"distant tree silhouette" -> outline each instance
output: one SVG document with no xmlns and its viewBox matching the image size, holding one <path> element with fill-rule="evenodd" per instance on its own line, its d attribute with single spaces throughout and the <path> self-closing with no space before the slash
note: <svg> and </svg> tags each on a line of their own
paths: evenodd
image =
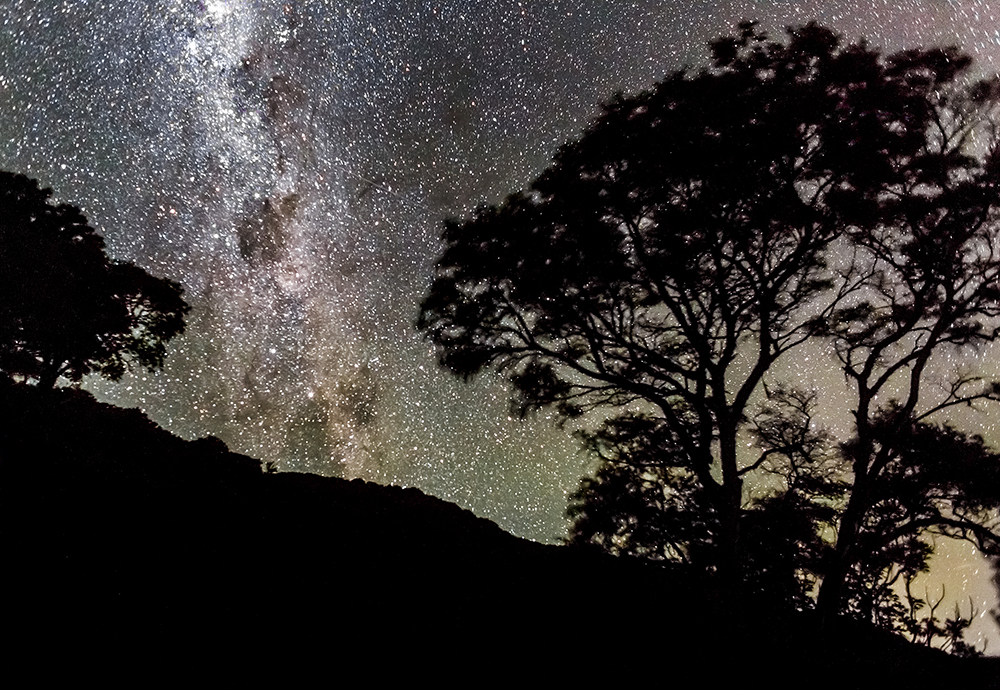
<svg viewBox="0 0 1000 690">
<path fill-rule="evenodd" d="M 40 188 L 36 180 L 5 171 L 0 174 L 0 372 L 13 379 L 52 388 L 61 376 L 76 382 L 91 372 L 116 380 L 133 364 L 152 369 L 163 365 L 168 340 L 183 331 L 185 315 L 189 309 L 176 282 L 151 276 L 133 264 L 112 261 L 105 255 L 103 238 L 92 228 L 78 207 L 52 203 L 52 190 Z"/>
<path fill-rule="evenodd" d="M 594 542 L 609 550 L 683 561 L 698 553 L 733 586 L 759 577 L 769 557 L 825 573 L 819 603 L 828 614 L 853 609 L 855 594 L 897 560 L 919 565 L 923 540 L 931 531 L 975 540 L 983 549 L 994 537 L 988 510 L 996 502 L 984 486 L 968 504 L 958 498 L 971 480 L 968 465 L 992 473 L 996 458 L 978 440 L 930 423 L 954 405 L 997 399 L 1000 389 L 961 372 L 947 379 L 939 395 L 926 385 L 936 356 L 995 340 L 999 302 L 998 165 L 992 129 L 999 94 L 995 81 L 968 83 L 970 59 L 956 49 L 920 49 L 885 55 L 863 43 L 841 46 L 837 35 L 815 24 L 789 31 L 786 43 L 774 42 L 744 22 L 738 35 L 714 41 L 711 69 L 673 74 L 647 93 L 613 99 L 582 138 L 566 145 L 530 189 L 445 226 L 445 246 L 417 325 L 439 346 L 441 365 L 465 378 L 492 367 L 511 379 L 520 412 L 552 405 L 566 418 L 606 419 L 587 442 L 605 446 L 604 465 L 574 499 L 575 539 Z M 856 438 L 839 448 L 812 423 L 810 396 L 773 383 L 775 363 L 807 342 L 830 344 L 856 393 Z M 769 546 L 759 541 L 770 511 L 811 525 L 808 538 L 795 526 Z M 955 461 L 948 473 L 909 442 L 917 436 Z M 761 497 L 744 490 L 745 478 L 769 474 L 777 488 Z M 836 526 L 837 546 L 818 561 L 822 526 Z M 889 506 L 896 491 L 910 493 L 904 516 Z"/>
</svg>

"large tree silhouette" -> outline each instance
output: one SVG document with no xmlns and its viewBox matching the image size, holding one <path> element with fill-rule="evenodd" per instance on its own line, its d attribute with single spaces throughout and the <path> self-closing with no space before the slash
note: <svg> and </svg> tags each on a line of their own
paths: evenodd
<svg viewBox="0 0 1000 690">
<path fill-rule="evenodd" d="M 989 82 L 960 87 L 970 59 L 954 49 L 912 50 L 886 56 L 862 43 L 842 47 L 833 32 L 815 25 L 789 31 L 787 42 L 772 42 L 746 22 L 739 35 L 714 41 L 712 69 L 674 74 L 646 93 L 613 99 L 582 138 L 565 146 L 530 189 L 444 228 L 445 247 L 417 325 L 440 347 L 441 363 L 460 377 L 495 368 L 513 381 L 521 411 L 552 405 L 567 417 L 589 414 L 613 418 L 597 434 L 651 446 L 619 455 L 632 469 L 608 471 L 596 481 L 619 485 L 670 484 L 676 492 L 662 503 L 668 526 L 686 514 L 676 489 L 697 497 L 703 530 L 692 527 L 657 545 L 661 552 L 685 558 L 695 537 L 731 586 L 748 573 L 740 563 L 753 560 L 746 510 L 775 507 L 770 500 L 752 501 L 743 482 L 752 473 L 777 470 L 786 493 L 802 510 L 834 505 L 855 473 L 845 512 L 834 521 L 841 538 L 825 566 L 824 604 L 834 611 L 845 607 L 844 584 L 867 557 L 861 538 L 867 512 L 881 509 L 873 477 L 891 465 L 922 462 L 902 447 L 890 453 L 882 443 L 956 404 L 997 397 L 969 376 L 953 376 L 937 401 L 918 409 L 916 403 L 933 353 L 992 340 L 996 333 L 984 325 L 996 315 L 995 161 L 984 139 L 997 92 Z M 830 469 L 831 448 L 810 432 L 807 400 L 787 386 L 764 386 L 776 362 L 809 341 L 832 343 L 857 393 L 857 439 L 844 448 L 841 477 Z M 972 536 L 977 516 L 944 507 L 937 514 Z M 912 533 L 944 526 L 925 516 L 907 523 Z M 740 449 L 742 435 L 757 440 L 755 453 Z M 830 513 L 815 509 L 810 518 L 817 527 Z M 905 379 L 902 402 L 886 408 Z M 620 534 L 604 544 L 637 544 Z M 921 501 L 938 501 L 927 483 Z M 642 433 L 630 441 L 619 434 L 626 428 Z M 808 545 L 791 538 L 788 548 L 801 551 Z"/>
<path fill-rule="evenodd" d="M 52 203 L 50 189 L 41 189 L 35 180 L 4 171 L 0 175 L 0 372 L 13 379 L 52 388 L 61 376 L 75 381 L 92 372 L 117 380 L 132 364 L 154 369 L 162 365 L 168 340 L 183 331 L 185 315 L 189 309 L 176 282 L 151 276 L 132 264 L 111 261 L 105 254 L 103 240 L 76 206 Z"/>
</svg>

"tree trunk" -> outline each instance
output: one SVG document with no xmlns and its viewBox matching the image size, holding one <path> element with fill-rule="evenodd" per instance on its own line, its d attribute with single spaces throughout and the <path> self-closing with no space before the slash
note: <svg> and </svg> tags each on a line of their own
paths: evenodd
<svg viewBox="0 0 1000 690">
<path fill-rule="evenodd" d="M 735 425 L 725 423 L 720 420 L 720 459 L 722 474 L 721 503 L 718 507 L 720 524 L 719 545 L 719 571 L 721 583 L 726 597 L 733 596 L 732 601 L 738 601 L 742 583 L 740 557 L 740 521 L 742 509 L 742 479 L 738 474 Z"/>
<path fill-rule="evenodd" d="M 833 560 L 826 570 L 817 598 L 817 608 L 824 625 L 843 612 L 846 581 L 855 557 L 859 528 L 863 517 L 867 509 L 867 474 L 856 470 L 854 483 L 847 506 L 839 524 L 837 532 L 837 543 Z M 855 466 L 867 470 L 867 462 L 859 463 Z"/>
</svg>

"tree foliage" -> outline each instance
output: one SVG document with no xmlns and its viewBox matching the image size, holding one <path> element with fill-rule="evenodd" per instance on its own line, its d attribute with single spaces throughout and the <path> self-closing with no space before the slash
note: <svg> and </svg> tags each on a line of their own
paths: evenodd
<svg viewBox="0 0 1000 690">
<path fill-rule="evenodd" d="M 996 512 L 1000 505 L 1000 455 L 988 448 L 981 437 L 963 433 L 947 425 L 917 423 L 903 429 L 885 418 L 878 420 L 872 432 L 876 448 L 874 454 L 884 459 L 884 465 L 869 477 L 864 488 L 867 504 L 864 516 L 856 528 L 853 556 L 848 566 L 840 610 L 854 617 L 913 632 L 915 607 L 909 590 L 916 577 L 927 570 L 935 539 L 943 537 L 971 541 L 984 554 L 996 553 L 1000 537 L 1000 521 Z M 860 442 L 857 437 L 846 445 L 848 458 Z M 900 585 L 904 585 L 907 596 L 901 594 Z"/>
<path fill-rule="evenodd" d="M 970 58 L 954 48 L 914 49 L 885 56 L 863 42 L 844 46 L 832 31 L 813 24 L 789 31 L 786 42 L 772 41 L 746 22 L 737 35 L 714 41 L 712 68 L 673 74 L 645 93 L 612 99 L 583 137 L 564 146 L 531 188 L 444 226 L 445 247 L 417 325 L 438 345 L 442 365 L 463 377 L 493 368 L 511 379 L 520 411 L 553 405 L 565 418 L 605 419 L 584 437 L 603 463 L 573 499 L 574 540 L 593 542 L 611 551 L 675 560 L 702 559 L 730 579 L 748 582 L 784 559 L 804 590 L 822 575 L 821 603 L 830 611 L 851 610 L 859 591 L 892 567 L 919 568 L 926 560 L 924 536 L 933 532 L 974 539 L 984 549 L 997 535 L 988 519 L 1000 503 L 995 482 L 968 492 L 972 478 L 995 471 L 997 457 L 980 440 L 932 423 L 956 405 L 997 399 L 1000 388 L 959 371 L 932 389 L 941 356 L 995 340 L 998 311 L 998 164 L 992 128 L 999 93 L 995 82 L 969 82 Z M 828 348 L 854 390 L 855 438 L 839 445 L 814 424 L 815 396 L 775 382 L 776 364 L 809 342 Z M 835 548 L 825 548 L 819 534 L 837 533 Z M 745 490 L 746 477 L 774 490 Z"/>
<path fill-rule="evenodd" d="M 93 372 L 115 380 L 133 364 L 152 369 L 162 366 L 168 340 L 183 331 L 184 317 L 189 309 L 176 282 L 151 276 L 131 263 L 112 262 L 105 254 L 103 238 L 91 227 L 82 212 L 72 205 L 52 203 L 52 190 L 40 188 L 36 180 L 4 171 L 0 176 L 0 371 L 8 377 L 50 387 L 61 377 L 76 381 Z"/>
<path fill-rule="evenodd" d="M 768 389 L 769 401 L 753 419 L 753 431 L 762 450 L 753 469 L 765 476 L 756 496 L 746 502 L 740 518 L 741 541 L 738 553 L 738 571 L 744 593 L 770 602 L 774 609 L 808 609 L 811 595 L 831 550 L 820 533 L 836 524 L 838 502 L 842 502 L 847 490 L 840 463 L 826 434 L 811 427 L 814 396 L 800 391 Z M 720 528 L 718 515 L 695 476 L 669 455 L 677 444 L 665 435 L 666 425 L 650 416 L 623 415 L 606 421 L 596 432 L 580 432 L 587 448 L 599 458 L 600 466 L 594 477 L 584 479 L 579 490 L 570 499 L 568 514 L 573 521 L 569 544 L 595 546 L 614 554 L 674 562 L 712 572 L 716 569 Z"/>
<path fill-rule="evenodd" d="M 677 447 L 664 423 L 648 415 L 624 415 L 608 420 L 597 432 L 582 434 L 586 447 L 599 457 L 602 463 L 594 477 L 584 479 L 580 489 L 570 499 L 569 516 L 574 520 L 570 543 L 593 544 L 613 554 L 686 563 L 704 563 L 709 549 L 718 530 L 717 518 L 702 495 L 703 489 L 694 474 L 683 466 L 683 457 L 679 452 L 673 464 L 663 457 Z"/>
</svg>

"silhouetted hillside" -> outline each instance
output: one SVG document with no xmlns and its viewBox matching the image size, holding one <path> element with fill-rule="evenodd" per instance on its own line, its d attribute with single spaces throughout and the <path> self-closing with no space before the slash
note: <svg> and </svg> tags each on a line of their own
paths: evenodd
<svg viewBox="0 0 1000 690">
<path fill-rule="evenodd" d="M 99 404 L 88 393 L 72 389 L 42 390 L 7 385 L 0 390 L 0 541 L 3 557 L 3 627 L 25 644 L 47 648 L 62 642 L 158 645 L 165 639 L 183 639 L 194 645 L 312 644 L 377 649 L 387 654 L 448 654 L 451 664 L 513 663 L 510 653 L 559 660 L 568 673 L 591 674 L 588 648 L 619 644 L 622 664 L 600 665 L 592 673 L 657 677 L 666 665 L 680 675 L 697 660 L 728 659 L 726 666 L 701 665 L 702 679 L 725 676 L 731 663 L 775 663 L 777 681 L 807 673 L 806 686 L 823 686 L 823 668 L 834 677 L 846 668 L 892 679 L 991 676 L 995 661 L 968 662 L 920 649 L 877 631 L 847 625 L 821 633 L 808 617 L 785 622 L 749 605 L 742 614 L 718 611 L 710 586 L 677 572 L 564 547 L 546 546 L 513 537 L 485 519 L 419 491 L 301 474 L 262 474 L 257 460 L 229 452 L 217 438 L 186 442 L 157 427 L 140 412 Z"/>
</svg>

